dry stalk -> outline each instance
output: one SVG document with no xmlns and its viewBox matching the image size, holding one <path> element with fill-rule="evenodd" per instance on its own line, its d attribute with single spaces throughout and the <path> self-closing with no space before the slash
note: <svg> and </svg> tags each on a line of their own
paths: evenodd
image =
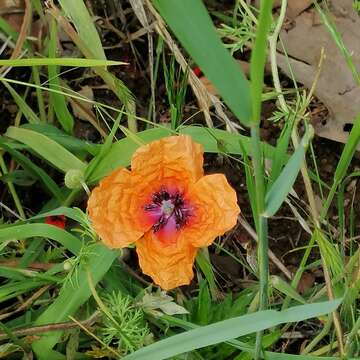
<svg viewBox="0 0 360 360">
<path fill-rule="evenodd" d="M 212 128 L 213 124 L 210 113 L 209 107 L 214 106 L 215 111 L 221 120 L 222 119 L 226 125 L 227 129 L 232 132 L 237 132 L 236 128 L 234 125 L 224 112 L 223 105 L 219 98 L 209 93 L 205 86 L 189 67 L 189 66 L 176 43 L 172 38 L 166 27 L 166 26 L 163 20 L 149 0 L 145 0 L 146 5 L 149 10 L 155 19 L 155 29 L 159 35 L 163 38 L 169 48 L 172 52 L 176 60 L 179 64 L 184 72 L 188 70 L 188 81 L 198 101 L 199 107 L 204 114 L 206 123 L 208 127 Z"/>
<path fill-rule="evenodd" d="M 25 12 L 23 20 L 18 38 L 16 42 L 15 47 L 10 57 L 10 60 L 18 58 L 21 54 L 23 46 L 30 28 L 32 19 L 32 10 L 31 1 L 29 0 L 25 0 Z M 6 68 L 6 66 L 4 66 L 0 68 L 0 73 L 2 73 Z"/>
<path fill-rule="evenodd" d="M 276 50 L 277 42 L 284 18 L 287 5 L 287 0 L 283 0 L 282 3 L 279 19 L 275 30 L 269 40 L 271 65 L 274 85 L 275 89 L 279 95 L 278 95 L 280 106 L 285 111 L 289 110 L 282 93 L 277 66 L 276 55 Z M 306 160 L 301 167 L 301 172 L 305 187 L 309 204 L 312 220 L 316 228 L 321 229 L 315 198 L 309 174 L 307 168 Z M 298 121 L 295 122 L 294 129 L 292 135 L 292 141 L 295 149 L 298 147 L 299 141 L 297 130 L 298 122 L 302 119 L 307 107 L 310 102 L 316 87 L 321 71 L 324 58 L 324 49 L 322 49 L 317 71 L 311 88 L 307 97 L 305 105 L 301 109 L 297 117 Z M 332 314 L 334 322 L 335 331 L 337 336 L 339 347 L 340 355 L 344 357 L 343 333 L 338 312 L 335 310 Z M 331 280 L 327 266 L 323 258 L 322 259 L 322 264 L 324 271 L 325 282 L 328 296 L 330 300 L 334 300 L 333 288 L 332 290 Z"/>
<path fill-rule="evenodd" d="M 16 336 L 25 336 L 32 335 L 49 332 L 50 331 L 54 331 L 70 329 L 85 326 L 90 326 L 94 324 L 98 320 L 100 313 L 99 311 L 96 311 L 91 317 L 87 319 L 80 322 L 67 322 L 52 324 L 37 326 L 21 329 L 11 331 Z M 8 335 L 4 333 L 0 333 L 0 340 L 8 339 Z"/>
</svg>

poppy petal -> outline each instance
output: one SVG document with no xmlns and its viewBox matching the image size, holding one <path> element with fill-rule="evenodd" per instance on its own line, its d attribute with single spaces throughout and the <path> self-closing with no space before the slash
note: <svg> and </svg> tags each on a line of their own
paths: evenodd
<svg viewBox="0 0 360 360">
<path fill-rule="evenodd" d="M 191 200 L 194 207 L 194 215 L 190 220 L 188 225 L 184 227 L 183 234 L 194 247 L 202 247 L 209 246 L 214 240 L 218 236 L 222 235 L 236 225 L 240 209 L 237 204 L 237 199 L 236 192 L 229 184 L 226 178 L 223 174 L 215 174 L 202 177 L 191 189 L 188 196 Z"/>
<path fill-rule="evenodd" d="M 163 138 L 157 141 L 152 142 L 139 148 L 133 155 L 131 165 L 131 169 L 142 176 L 149 181 L 148 179 L 154 178 L 165 180 L 170 178 L 182 182 L 195 182 L 203 176 L 203 146 L 194 142 L 190 136 L 174 136 Z"/>
<path fill-rule="evenodd" d="M 197 250 L 196 248 L 179 238 L 177 242 L 167 242 L 165 243 L 157 238 L 151 230 L 143 236 L 144 237 L 137 241 L 136 246 L 140 266 L 143 272 L 152 278 L 155 283 L 165 290 L 169 290 L 182 285 L 188 285 L 191 281 L 194 275 L 193 272 L 193 265 Z"/>
<path fill-rule="evenodd" d="M 112 248 L 120 248 L 128 246 L 138 240 L 151 225 L 140 221 L 140 208 L 145 200 L 138 194 L 142 180 L 126 169 L 121 168 L 114 171 L 100 182 L 98 187 L 93 190 L 88 201 L 88 208 L 89 216 L 92 221 L 95 230 L 105 244 Z"/>
<path fill-rule="evenodd" d="M 45 220 L 45 223 L 51 225 L 55 226 L 59 228 L 64 229 L 66 224 L 66 219 L 64 215 L 59 215 L 57 216 L 47 216 Z"/>
</svg>

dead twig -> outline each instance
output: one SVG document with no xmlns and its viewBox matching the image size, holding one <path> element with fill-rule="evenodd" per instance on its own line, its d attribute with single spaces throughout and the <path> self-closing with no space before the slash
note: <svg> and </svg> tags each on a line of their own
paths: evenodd
<svg viewBox="0 0 360 360">
<path fill-rule="evenodd" d="M 289 280 L 292 280 L 293 276 L 292 274 L 285 266 L 276 256 L 269 248 L 268 255 L 270 259 Z M 252 228 L 250 224 L 243 218 L 239 216 L 239 221 L 240 223 L 246 230 L 255 241 L 258 242 L 258 238 L 256 233 Z"/>
<path fill-rule="evenodd" d="M 15 59 L 19 57 L 22 51 L 23 46 L 26 40 L 27 35 L 29 31 L 31 25 L 32 15 L 32 10 L 31 1 L 29 0 L 25 0 L 25 11 L 23 20 L 17 41 L 14 49 L 10 57 L 10 59 Z M 2 66 L 0 69 L 0 75 L 6 68 L 6 66 Z"/>
<path fill-rule="evenodd" d="M 69 329 L 80 327 L 80 324 L 84 326 L 91 326 L 98 321 L 100 315 L 100 311 L 96 311 L 95 313 L 91 315 L 88 319 L 78 322 L 80 323 L 70 322 L 65 322 L 61 323 L 44 325 L 21 329 L 13 330 L 12 333 L 17 336 L 25 336 L 38 334 L 47 332 L 52 331 L 64 330 Z M 8 339 L 8 335 L 4 333 L 0 333 L 0 340 Z"/>
</svg>

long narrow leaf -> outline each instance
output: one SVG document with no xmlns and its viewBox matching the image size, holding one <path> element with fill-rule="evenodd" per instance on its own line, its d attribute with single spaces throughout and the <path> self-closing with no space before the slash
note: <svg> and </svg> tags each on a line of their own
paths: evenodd
<svg viewBox="0 0 360 360">
<path fill-rule="evenodd" d="M 291 189 L 296 179 L 305 158 L 306 149 L 307 149 L 309 142 L 313 135 L 313 131 L 312 127 L 309 127 L 297 149 L 295 151 L 289 160 L 279 176 L 271 187 L 266 195 L 265 204 L 265 211 L 264 216 L 269 217 L 275 214 L 287 196 Z"/>
<path fill-rule="evenodd" d="M 59 144 L 46 136 L 31 130 L 10 126 L 5 135 L 11 138 L 21 142 L 29 146 L 33 150 L 46 160 L 53 164 L 56 167 L 64 172 L 66 172 L 72 169 L 76 169 L 84 171 L 87 165 L 84 163 L 71 153 Z"/>
<path fill-rule="evenodd" d="M 73 58 L 48 58 L 34 58 L 22 59 L 0 60 L 0 66 L 22 67 L 27 66 L 41 66 L 56 65 L 60 66 L 81 67 L 97 67 L 125 65 L 126 63 L 118 61 L 95 59 Z"/>
<path fill-rule="evenodd" d="M 89 142 L 70 135 L 59 129 L 53 125 L 49 124 L 40 124 L 25 124 L 20 127 L 35 131 L 44 135 L 55 141 L 64 147 L 71 152 L 74 153 L 86 152 L 94 156 L 99 153 L 100 149 L 102 149 L 102 145 Z"/>
<path fill-rule="evenodd" d="M 0 228 L 0 243 L 7 240 L 12 239 L 23 239 L 35 237 L 43 237 L 55 240 L 75 255 L 79 254 L 81 247 L 81 243 L 79 239 L 70 233 L 55 226 L 41 223 L 37 223 L 35 224 L 27 224 L 11 226 L 8 226 L 4 228 Z"/>
<path fill-rule="evenodd" d="M 182 333 L 157 342 L 125 357 L 124 360 L 158 360 L 167 359 L 173 356 L 226 341 L 285 323 L 301 321 L 329 313 L 335 310 L 341 302 L 338 300 L 297 306 L 283 311 L 267 310 L 254 313 L 219 322 Z"/>
<path fill-rule="evenodd" d="M 85 5 L 83 0 L 59 0 L 60 4 L 62 8 L 65 12 L 68 17 L 72 20 L 76 28 L 79 35 L 85 44 L 88 49 L 91 49 L 92 54 L 98 59 L 105 59 L 105 54 L 101 42 L 99 35 L 96 29 L 93 21 Z"/>
<path fill-rule="evenodd" d="M 8 90 L 12 96 L 17 105 L 24 115 L 27 120 L 31 123 L 35 124 L 40 123 L 40 119 L 39 118 L 31 108 L 25 101 L 15 90 L 8 82 L 4 81 L 2 81 L 2 83 Z"/>
<path fill-rule="evenodd" d="M 0 137 L 0 148 L 10 153 L 13 158 L 25 169 L 32 174 L 32 175 L 40 180 L 47 190 L 55 196 L 60 203 L 64 200 L 64 196 L 60 189 L 55 182 L 43 169 L 36 165 L 28 158 L 18 151 L 11 146 L 12 145 L 7 143 Z"/>
<path fill-rule="evenodd" d="M 67 108 L 67 104 L 66 100 L 65 95 L 49 91 L 50 101 L 50 106 L 52 105 L 54 109 L 57 118 L 59 122 L 63 128 L 67 133 L 72 133 L 74 122 L 73 117 Z M 50 32 L 49 47 L 48 49 L 50 57 L 55 57 L 57 50 L 57 33 L 58 33 L 56 24 L 55 19 L 52 19 L 50 26 Z M 61 86 L 59 76 L 58 69 L 56 65 L 49 65 L 48 68 L 49 81 L 49 85 L 50 89 L 60 90 Z"/>
<path fill-rule="evenodd" d="M 252 105 L 252 123 L 260 123 L 260 118 L 263 88 L 264 72 L 266 59 L 267 43 L 267 37 L 271 26 L 272 0 L 261 1 L 259 23 L 256 34 L 256 40 L 251 54 L 250 73 L 251 85 L 250 85 Z"/>
</svg>

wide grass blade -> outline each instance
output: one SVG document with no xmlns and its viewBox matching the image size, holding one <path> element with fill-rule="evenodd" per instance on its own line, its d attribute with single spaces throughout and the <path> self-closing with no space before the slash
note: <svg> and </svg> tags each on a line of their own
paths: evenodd
<svg viewBox="0 0 360 360">
<path fill-rule="evenodd" d="M 9 226 L 0 228 L 0 243 L 7 240 L 12 239 L 25 239 L 35 237 L 42 237 L 51 239 L 56 241 L 67 249 L 75 255 L 79 254 L 82 245 L 79 239 L 73 235 L 66 231 L 55 226 L 41 223 L 37 223 L 35 224 L 28 224 Z"/>
<path fill-rule="evenodd" d="M 328 356 L 323 357 L 308 355 L 296 355 L 284 353 L 279 353 L 267 351 L 264 351 L 261 357 L 267 360 L 341 360 L 340 358 L 335 356 L 327 357 Z M 228 344 L 244 352 L 236 359 L 243 360 L 249 360 L 253 359 L 253 355 L 255 351 L 253 345 L 237 340 L 233 339 L 226 342 Z M 201 327 L 192 323 L 172 316 L 164 315 L 163 317 L 165 321 L 173 326 L 179 327 L 185 330 L 190 330 L 199 328 Z M 351 358 L 347 360 L 357 360 L 359 359 Z M 266 339 L 267 335 L 263 337 Z"/>
<path fill-rule="evenodd" d="M 40 124 L 25 124 L 20 127 L 31 130 L 40 133 L 48 137 L 61 145 L 71 152 L 74 153 L 86 152 L 94 156 L 99 153 L 100 149 L 102 149 L 102 144 L 95 144 L 88 141 L 82 140 L 78 138 L 65 133 L 65 132 L 50 124 Z"/>
<path fill-rule="evenodd" d="M 96 59 L 105 59 L 106 57 L 101 42 L 99 35 L 96 29 L 92 19 L 85 5 L 83 0 L 59 0 L 60 4 L 62 8 L 66 14 L 72 21 L 75 26 L 78 33 L 81 38 L 88 49 L 91 49 L 92 53 Z"/>
<path fill-rule="evenodd" d="M 204 5 L 201 0 L 155 0 L 154 3 L 160 13 L 181 43 L 204 73 L 208 79 L 212 82 L 226 103 L 233 112 L 244 125 L 249 125 L 251 117 L 251 105 L 249 83 L 239 67 L 224 46 L 216 32 L 210 17 Z"/>
<path fill-rule="evenodd" d="M 59 169 L 64 172 L 74 169 L 84 171 L 87 165 L 84 163 L 71 153 L 59 144 L 46 136 L 31 130 L 10 126 L 5 135 L 27 145 L 39 155 Z"/>
<path fill-rule="evenodd" d="M 173 356 L 233 339 L 242 336 L 266 329 L 285 323 L 301 321 L 329 313 L 335 310 L 341 302 L 338 300 L 324 302 L 297 306 L 283 311 L 268 310 L 242 316 L 212 324 L 182 333 L 157 342 L 139 350 L 134 353 L 124 357 L 124 360 L 158 360 L 167 359 Z"/>
<path fill-rule="evenodd" d="M 19 164 L 31 174 L 36 178 L 40 180 L 44 186 L 51 194 L 55 196 L 58 201 L 61 202 L 64 200 L 64 196 L 60 189 L 54 180 L 41 168 L 35 164 L 27 157 L 20 152 L 13 148 L 10 143 L 6 143 L 1 137 L 0 140 L 0 148 L 8 152 L 16 161 Z"/>
</svg>

